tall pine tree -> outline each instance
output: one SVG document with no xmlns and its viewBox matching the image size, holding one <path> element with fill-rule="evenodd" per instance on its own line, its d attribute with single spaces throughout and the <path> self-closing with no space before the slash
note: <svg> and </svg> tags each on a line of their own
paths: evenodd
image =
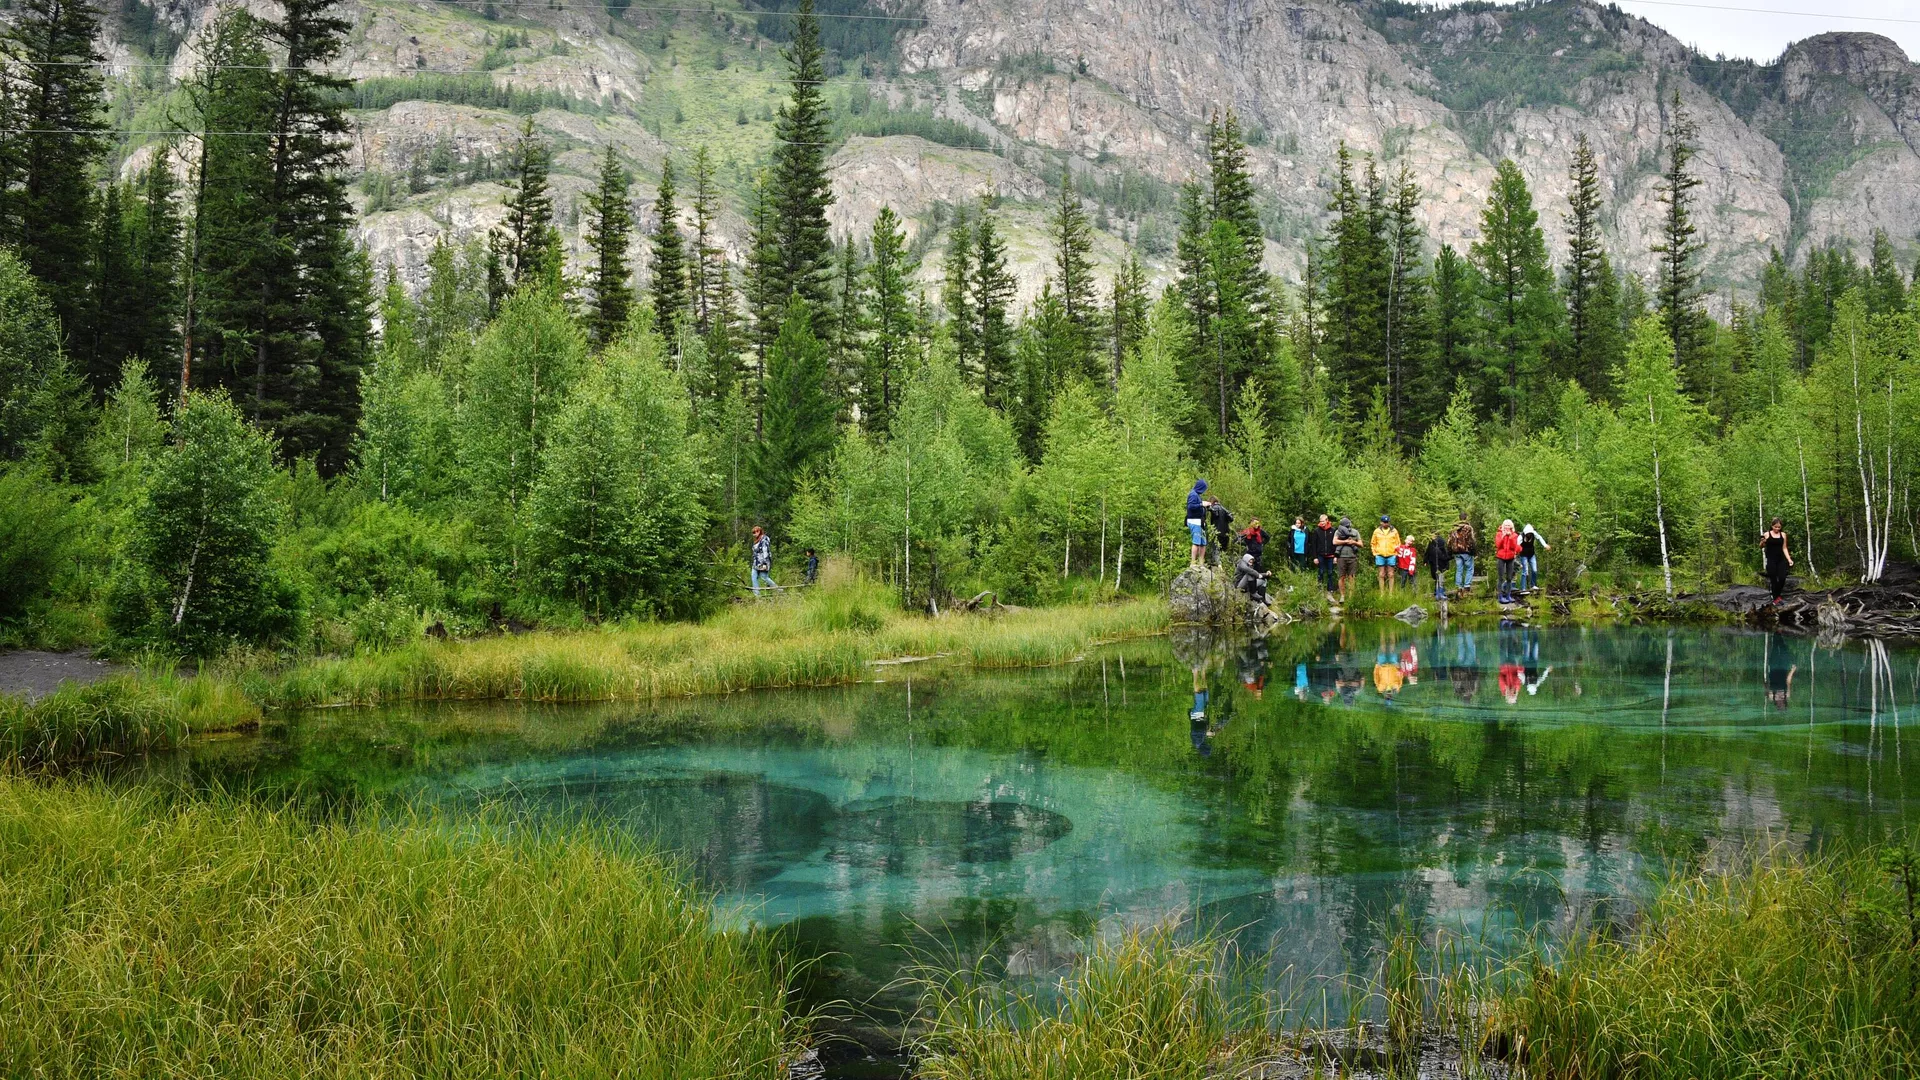
<svg viewBox="0 0 1920 1080">
<path fill-rule="evenodd" d="M 1563 219 L 1567 233 L 1567 260 L 1562 274 L 1567 313 L 1569 373 L 1591 394 L 1600 397 L 1614 358 L 1602 354 L 1599 345 L 1614 338 L 1598 325 L 1612 314 L 1595 311 L 1604 276 L 1611 277 L 1602 243 L 1600 217 L 1603 206 L 1597 163 L 1585 133 L 1577 137 L 1571 170 L 1568 209 Z"/>
<path fill-rule="evenodd" d="M 1005 244 L 1000 237 L 993 217 L 983 214 L 973 230 L 974 247 L 971 283 L 966 302 L 974 321 L 980 385 L 987 403 L 1005 411 L 1013 407 L 1019 394 L 1016 384 L 1014 325 L 1010 308 L 1016 292 L 1016 283 L 1008 267 Z"/>
<path fill-rule="evenodd" d="M 630 177 L 616 158 L 611 144 L 605 150 L 596 190 L 588 195 L 588 245 L 593 257 L 591 284 L 593 299 L 588 321 L 593 342 L 604 347 L 620 334 L 627 323 L 633 297 L 629 259 L 633 220 L 629 199 Z"/>
<path fill-rule="evenodd" d="M 96 222 L 94 172 L 105 152 L 105 100 L 97 46 L 98 18 L 88 0 L 20 0 L 0 42 L 0 52 L 9 62 L 0 68 L 9 123 L 0 135 L 0 244 L 13 246 L 42 285 L 66 334 L 83 325 L 88 307 L 90 227 Z"/>
<path fill-rule="evenodd" d="M 1556 328 L 1557 302 L 1538 215 L 1523 175 L 1509 158 L 1498 164 L 1494 183 L 1481 217 L 1481 236 L 1470 248 L 1481 284 L 1481 315 L 1485 330 L 1482 367 L 1491 394 L 1510 425 L 1519 422 L 1524 406 L 1550 407 L 1555 403 L 1538 393 Z"/>
<path fill-rule="evenodd" d="M 670 340 L 689 307 L 685 244 L 680 231 L 674 172 L 670 158 L 664 162 L 654 208 L 655 226 L 652 241 L 650 280 L 655 323 Z"/>
<path fill-rule="evenodd" d="M 753 473 L 758 506 L 764 523 L 776 529 L 785 524 L 793 498 L 800 486 L 827 458 L 834 442 L 836 407 L 825 392 L 829 364 L 826 345 L 813 333 L 814 319 L 805 300 L 794 295 L 773 347 L 769 350 L 762 438 L 756 448 Z"/>
<path fill-rule="evenodd" d="M 1136 255 L 1129 253 L 1127 260 L 1114 273 L 1111 288 L 1111 309 L 1108 328 L 1111 359 L 1108 380 L 1109 394 L 1117 394 L 1127 358 L 1138 345 L 1146 333 L 1149 300 L 1144 270 Z"/>
<path fill-rule="evenodd" d="M 1096 356 L 1099 308 L 1095 294 L 1092 258 L 1092 229 L 1080 197 L 1073 184 L 1071 167 L 1063 168 L 1059 198 L 1049 225 L 1054 248 L 1055 294 L 1059 301 L 1067 335 L 1060 343 L 1069 353 L 1069 363 L 1091 379 L 1098 377 L 1100 365 Z"/>
<path fill-rule="evenodd" d="M 916 322 L 911 283 L 920 270 L 918 260 L 912 256 L 899 219 L 891 208 L 882 208 L 873 225 L 866 275 L 870 336 L 865 349 L 865 368 L 862 379 L 862 421 L 867 430 L 880 435 L 888 432 L 908 376 L 903 363 L 910 350 Z"/>
<path fill-rule="evenodd" d="M 785 306 L 791 296 L 800 296 L 824 338 L 831 315 L 832 246 L 825 213 L 833 198 L 825 167 L 831 136 L 831 119 L 824 95 L 825 61 L 813 0 L 800 0 L 794 19 L 792 41 L 785 53 L 791 81 L 790 98 L 776 116 L 774 150 L 770 169 L 772 245 L 775 253 L 771 285 L 776 302 Z"/>
<path fill-rule="evenodd" d="M 1659 257 L 1655 290 L 1658 318 L 1674 345 L 1676 362 L 1682 374 L 1689 377 L 1701 359 L 1700 353 L 1705 344 L 1704 319 L 1699 293 L 1701 243 L 1693 219 L 1693 191 L 1701 182 L 1691 168 L 1697 152 L 1697 130 L 1676 89 L 1672 97 L 1665 137 L 1666 158 L 1656 192 L 1662 209 L 1659 240 L 1652 249 Z"/>
<path fill-rule="evenodd" d="M 522 133 L 513 150 L 510 162 L 516 189 L 509 201 L 504 240 L 504 263 L 515 287 L 539 280 L 552 269 L 559 249 L 559 237 L 553 225 L 553 205 L 549 187 L 551 152 L 544 141 L 534 134 L 533 119 L 530 115 L 524 122 Z"/>
<path fill-rule="evenodd" d="M 1327 207 L 1334 217 L 1329 224 L 1322 263 L 1326 335 L 1322 353 L 1333 384 L 1328 395 L 1346 421 L 1358 425 L 1377 388 L 1384 387 L 1385 373 L 1379 360 L 1385 353 L 1386 299 L 1391 290 L 1391 274 L 1382 191 L 1374 163 L 1368 159 L 1364 176 L 1356 178 L 1352 154 L 1343 143 L 1337 151 L 1334 190 Z"/>
<path fill-rule="evenodd" d="M 689 278 L 694 325 L 702 335 L 710 333 L 720 277 L 724 270 L 725 252 L 720 246 L 716 224 L 720 206 L 709 148 L 703 144 L 696 149 L 693 166 L 693 197 L 694 237 Z"/>
</svg>

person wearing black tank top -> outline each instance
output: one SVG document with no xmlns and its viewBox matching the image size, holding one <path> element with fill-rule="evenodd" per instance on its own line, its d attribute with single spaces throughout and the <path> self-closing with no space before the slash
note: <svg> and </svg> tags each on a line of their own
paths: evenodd
<svg viewBox="0 0 1920 1080">
<path fill-rule="evenodd" d="M 1789 572 L 1793 564 L 1790 551 L 1790 544 L 1781 519 L 1776 518 L 1761 538 L 1765 573 L 1771 594 L 1771 603 L 1778 604 L 1783 594 Z"/>
</svg>

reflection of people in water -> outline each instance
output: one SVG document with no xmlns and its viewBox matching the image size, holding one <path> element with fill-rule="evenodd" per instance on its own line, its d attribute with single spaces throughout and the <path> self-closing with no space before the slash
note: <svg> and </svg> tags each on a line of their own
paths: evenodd
<svg viewBox="0 0 1920 1080">
<path fill-rule="evenodd" d="M 1382 652 L 1377 655 L 1373 671 L 1374 691 L 1390 704 L 1404 684 L 1405 678 L 1392 652 Z"/>
<path fill-rule="evenodd" d="M 1190 733 L 1194 748 L 1203 756 L 1209 755 L 1211 750 L 1209 738 L 1207 709 L 1209 701 L 1209 694 L 1202 669 L 1196 666 L 1193 670 L 1193 690 L 1192 705 L 1189 713 Z"/>
<path fill-rule="evenodd" d="M 1502 619 L 1498 632 L 1498 650 L 1499 654 L 1498 683 L 1501 695 L 1509 705 L 1517 704 L 1523 681 L 1523 650 L 1520 643 L 1518 623 Z"/>
<path fill-rule="evenodd" d="M 1526 693 L 1530 696 L 1537 694 L 1540 686 L 1551 673 L 1551 666 L 1542 666 L 1540 651 L 1540 636 L 1537 628 L 1530 626 L 1523 629 L 1523 667 Z"/>
<path fill-rule="evenodd" d="M 1789 704 L 1791 683 L 1794 675 L 1797 671 L 1797 664 L 1793 664 L 1784 642 L 1770 637 L 1768 644 L 1765 674 L 1766 693 L 1768 701 L 1778 709 L 1785 710 Z"/>
<path fill-rule="evenodd" d="M 1239 672 L 1242 685 L 1257 699 L 1261 698 L 1268 675 L 1270 660 L 1267 642 L 1263 637 L 1254 637 L 1248 641 L 1241 651 Z"/>
</svg>

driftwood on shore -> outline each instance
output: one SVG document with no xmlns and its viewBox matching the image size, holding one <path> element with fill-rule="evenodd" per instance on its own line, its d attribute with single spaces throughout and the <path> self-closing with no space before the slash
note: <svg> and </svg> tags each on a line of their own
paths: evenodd
<svg viewBox="0 0 1920 1080">
<path fill-rule="evenodd" d="M 1703 599 L 1720 610 L 1743 616 L 1758 626 L 1797 632 L 1839 634 L 1860 637 L 1891 637 L 1920 636 L 1920 580 L 1908 580 L 1895 584 L 1858 585 L 1825 590 L 1789 592 L 1775 605 L 1764 587 L 1738 585 Z"/>
</svg>

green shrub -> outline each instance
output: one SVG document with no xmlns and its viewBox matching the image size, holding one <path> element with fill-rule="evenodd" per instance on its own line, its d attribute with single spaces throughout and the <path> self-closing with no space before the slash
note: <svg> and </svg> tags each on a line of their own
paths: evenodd
<svg viewBox="0 0 1920 1080">
<path fill-rule="evenodd" d="M 896 606 L 887 591 L 879 585 L 856 579 L 833 586 L 819 588 L 805 598 L 801 624 L 810 629 L 827 632 L 846 631 L 860 633 L 873 633 L 886 625 L 886 613 Z"/>
<path fill-rule="evenodd" d="M 0 468 L 0 622 L 15 620 L 26 614 L 31 604 L 47 596 L 81 520 L 66 492 L 35 468 Z"/>
<path fill-rule="evenodd" d="M 471 608 L 486 576 L 487 551 L 474 537 L 464 521 L 429 517 L 394 503 L 370 502 L 355 508 L 341 527 L 321 533 L 305 557 L 305 564 L 314 581 L 320 601 L 345 612 L 376 599 L 391 600 L 418 609 Z"/>
<path fill-rule="evenodd" d="M 117 572 L 109 598 L 109 623 L 122 637 L 159 642 L 190 653 L 208 653 L 232 643 L 286 639 L 301 621 L 302 597 L 272 561 L 273 539 L 283 525 L 283 509 L 273 496 L 277 480 L 272 440 L 248 423 L 222 392 L 195 392 L 176 412 L 172 426 L 174 441 L 156 458 L 152 479 L 133 511 L 127 557 Z"/>
</svg>

